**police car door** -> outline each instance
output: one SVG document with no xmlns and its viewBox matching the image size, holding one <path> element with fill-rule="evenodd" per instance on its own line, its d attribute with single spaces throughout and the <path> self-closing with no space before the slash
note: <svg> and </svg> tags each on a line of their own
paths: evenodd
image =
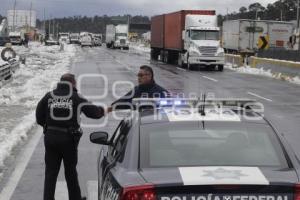
<svg viewBox="0 0 300 200">
<path fill-rule="evenodd" d="M 125 120 L 121 121 L 113 135 L 111 139 L 112 143 L 109 147 L 108 150 L 107 155 L 103 157 L 102 168 L 102 174 L 101 181 L 99 178 L 100 192 L 102 197 L 105 197 L 105 193 L 106 193 L 108 188 L 113 186 L 115 179 L 111 176 L 110 171 L 117 163 L 122 157 L 124 151 L 125 139 L 129 131 L 131 126 L 130 124 L 131 124 L 129 120 Z M 106 198 L 102 198 L 100 199 L 104 199 Z"/>
</svg>

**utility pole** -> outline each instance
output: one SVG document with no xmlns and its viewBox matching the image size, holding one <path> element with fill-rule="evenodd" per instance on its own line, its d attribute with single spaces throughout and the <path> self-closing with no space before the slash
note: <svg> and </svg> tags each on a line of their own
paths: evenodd
<svg viewBox="0 0 300 200">
<path fill-rule="evenodd" d="M 48 31 L 49 38 L 50 40 L 51 30 L 51 16 L 52 18 L 51 14 L 50 17 L 48 21 L 49 23 L 48 24 L 48 28 L 49 26 Z"/>
<path fill-rule="evenodd" d="M 14 1 L 13 14 L 13 28 L 12 26 L 14 32 L 15 30 L 15 22 L 16 8 L 16 0 Z"/>
<path fill-rule="evenodd" d="M 55 37 L 55 19 L 53 19 L 53 37 Z"/>
<path fill-rule="evenodd" d="M 44 9 L 44 14 L 43 19 L 44 17 L 43 22 L 44 34 L 46 34 L 46 27 L 45 14 L 45 7 Z"/>
<path fill-rule="evenodd" d="M 30 8 L 30 15 L 29 24 L 29 28 L 33 27 L 32 26 L 31 24 L 32 12 L 32 3 L 31 1 Z"/>
<path fill-rule="evenodd" d="M 300 4 L 299 6 L 300 0 L 297 0 L 297 23 L 296 38 L 296 42 L 298 38 L 298 51 L 300 51 L 300 31 L 299 29 L 300 23 L 299 24 L 300 18 L 299 13 L 300 15 L 299 11 L 300 12 L 299 8 Z"/>
<path fill-rule="evenodd" d="M 299 20 L 299 6 L 300 0 L 297 0 L 297 31 L 299 34 L 299 23 L 300 25 Z"/>
</svg>

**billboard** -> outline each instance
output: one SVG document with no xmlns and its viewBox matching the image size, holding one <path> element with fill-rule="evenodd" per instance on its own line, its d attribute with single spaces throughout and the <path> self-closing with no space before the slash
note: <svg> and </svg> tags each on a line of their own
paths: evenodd
<svg viewBox="0 0 300 200">
<path fill-rule="evenodd" d="M 15 25 L 15 28 L 19 28 L 27 26 L 32 27 L 36 27 L 36 11 L 31 10 L 8 10 L 7 13 L 8 26 L 11 30 Z"/>
</svg>

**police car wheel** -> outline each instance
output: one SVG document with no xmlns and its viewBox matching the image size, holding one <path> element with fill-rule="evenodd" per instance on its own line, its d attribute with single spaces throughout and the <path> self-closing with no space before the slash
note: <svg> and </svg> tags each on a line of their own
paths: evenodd
<svg viewBox="0 0 300 200">
<path fill-rule="evenodd" d="M 16 53 L 12 48 L 8 47 L 4 49 L 3 49 L 1 53 L 1 56 L 2 60 L 6 61 L 10 61 L 9 60 L 16 57 Z"/>
</svg>

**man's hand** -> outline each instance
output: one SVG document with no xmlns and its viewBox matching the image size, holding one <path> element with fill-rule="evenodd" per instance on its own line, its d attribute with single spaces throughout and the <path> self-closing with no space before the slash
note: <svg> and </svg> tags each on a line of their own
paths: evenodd
<svg viewBox="0 0 300 200">
<path fill-rule="evenodd" d="M 106 111 L 106 113 L 109 113 L 113 111 L 113 108 L 112 107 L 108 107 Z"/>
</svg>

